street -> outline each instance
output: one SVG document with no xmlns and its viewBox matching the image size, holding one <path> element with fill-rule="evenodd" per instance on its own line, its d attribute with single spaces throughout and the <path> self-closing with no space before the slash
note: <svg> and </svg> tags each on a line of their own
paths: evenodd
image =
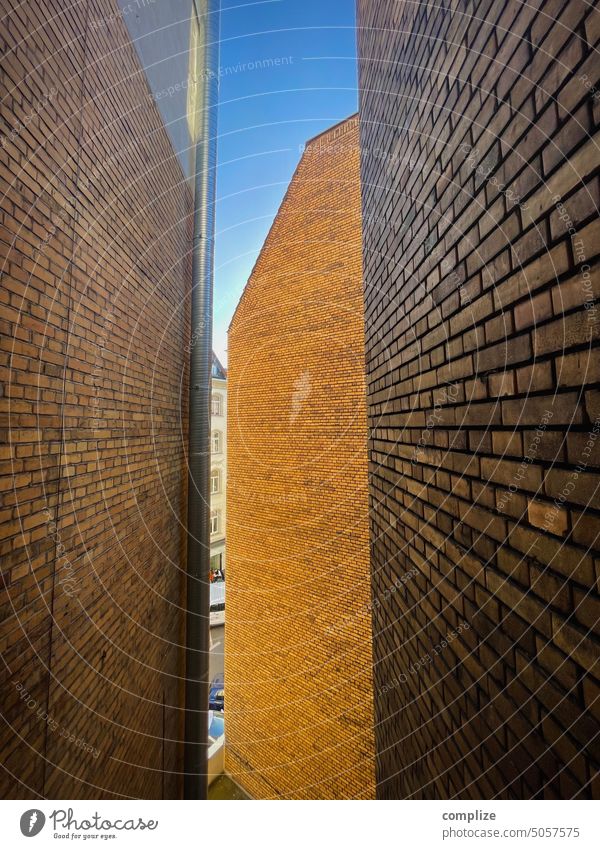
<svg viewBox="0 0 600 849">
<path fill-rule="evenodd" d="M 210 629 L 211 642 L 210 643 L 211 647 L 209 659 L 209 679 L 211 683 L 215 675 L 224 672 L 224 625 L 214 627 Z"/>
</svg>

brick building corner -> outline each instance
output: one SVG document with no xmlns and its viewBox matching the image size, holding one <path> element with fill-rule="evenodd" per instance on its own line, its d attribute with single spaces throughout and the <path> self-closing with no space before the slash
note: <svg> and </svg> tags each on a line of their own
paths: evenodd
<svg viewBox="0 0 600 849">
<path fill-rule="evenodd" d="M 227 630 L 225 664 L 227 695 L 226 769 L 257 798 L 360 798 L 374 796 L 373 724 L 362 281 L 358 135 L 356 115 L 309 141 L 235 313 L 229 330 Z"/>
</svg>

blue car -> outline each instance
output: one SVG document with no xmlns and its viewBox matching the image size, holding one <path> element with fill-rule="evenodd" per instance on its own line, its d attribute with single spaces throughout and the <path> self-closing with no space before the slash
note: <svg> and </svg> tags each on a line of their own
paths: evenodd
<svg viewBox="0 0 600 849">
<path fill-rule="evenodd" d="M 224 674 L 217 674 L 214 678 L 210 685 L 209 698 L 209 709 L 211 710 L 224 711 Z"/>
<path fill-rule="evenodd" d="M 209 744 L 213 744 L 224 735 L 224 717 L 223 713 L 213 712 L 215 711 L 209 711 L 209 726 L 208 730 L 209 740 Z"/>
</svg>

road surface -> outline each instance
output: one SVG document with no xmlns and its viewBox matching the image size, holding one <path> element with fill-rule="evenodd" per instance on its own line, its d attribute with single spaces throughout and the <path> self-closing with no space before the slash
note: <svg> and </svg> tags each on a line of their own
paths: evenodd
<svg viewBox="0 0 600 849">
<path fill-rule="evenodd" d="M 220 625 L 210 629 L 211 644 L 211 648 L 209 660 L 209 679 L 211 682 L 216 674 L 224 672 L 224 635 L 225 625 Z"/>
</svg>

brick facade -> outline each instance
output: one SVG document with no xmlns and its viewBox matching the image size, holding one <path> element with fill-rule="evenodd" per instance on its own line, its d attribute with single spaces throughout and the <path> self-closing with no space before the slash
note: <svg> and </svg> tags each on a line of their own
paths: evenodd
<svg viewBox="0 0 600 849">
<path fill-rule="evenodd" d="M 0 408 L 0 519 L 2 570 L 0 648 L 3 656 L 0 797 L 175 797 L 180 796 L 182 667 L 185 472 L 182 425 L 186 422 L 188 309 L 191 195 L 116 5 L 108 0 L 70 3 L 67 11 L 45 1 L 2 5 L 0 33 L 3 48 L 0 177 L 3 198 L 0 238 L 2 281 L 0 293 Z"/>
<path fill-rule="evenodd" d="M 590 4 L 558 0 L 542 4 L 474 2 L 435 5 L 358 0 L 362 170 L 373 593 L 378 594 L 400 579 L 404 590 L 374 612 L 374 641 L 378 796 L 386 798 L 597 797 L 600 719 L 598 648 L 600 386 L 599 225 L 598 50 L 600 15 Z"/>
<path fill-rule="evenodd" d="M 228 334 L 228 547 L 225 667 L 227 709 L 226 769 L 256 798 L 362 798 L 374 795 L 366 431 L 358 137 L 356 116 L 309 142 L 241 299 Z"/>
</svg>

